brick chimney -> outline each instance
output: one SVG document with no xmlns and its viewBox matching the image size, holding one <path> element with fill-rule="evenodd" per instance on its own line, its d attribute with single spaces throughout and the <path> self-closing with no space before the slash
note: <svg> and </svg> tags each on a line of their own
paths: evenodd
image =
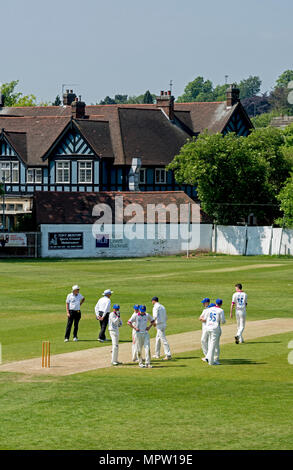
<svg viewBox="0 0 293 470">
<path fill-rule="evenodd" d="M 74 101 L 76 97 L 76 94 L 72 92 L 74 91 L 72 90 L 66 90 L 66 91 L 63 95 L 63 105 L 66 106 L 70 106 Z"/>
<path fill-rule="evenodd" d="M 239 94 L 240 96 L 240 90 L 233 84 L 229 86 L 229 87 L 226 91 L 226 99 L 227 107 L 231 107 L 233 106 L 240 101 Z"/>
<path fill-rule="evenodd" d="M 156 107 L 162 109 L 171 121 L 174 120 L 174 98 L 171 94 L 171 91 L 165 92 L 166 91 L 161 91 L 161 95 L 156 97 Z"/>
<path fill-rule="evenodd" d="M 72 111 L 72 117 L 76 119 L 83 119 L 85 116 L 85 108 L 86 106 L 84 102 L 78 100 L 77 96 L 74 101 L 73 101 L 71 105 Z"/>
</svg>

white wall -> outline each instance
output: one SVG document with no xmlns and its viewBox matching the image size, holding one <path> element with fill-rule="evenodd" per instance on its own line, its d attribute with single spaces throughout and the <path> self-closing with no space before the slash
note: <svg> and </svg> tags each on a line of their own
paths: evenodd
<svg viewBox="0 0 293 470">
<path fill-rule="evenodd" d="M 265 227 L 219 226 L 214 227 L 210 224 L 191 224 L 191 238 L 188 243 L 188 230 L 187 224 L 175 225 L 151 224 L 145 225 L 141 224 L 125 225 L 105 225 L 100 233 L 100 226 L 84 225 L 52 225 L 41 225 L 42 239 L 41 257 L 59 257 L 63 258 L 84 257 L 139 257 L 157 255 L 179 254 L 191 250 L 210 251 L 232 255 L 271 255 L 286 254 L 293 255 L 293 230 L 285 230 L 278 228 Z M 66 232 L 68 233 L 83 232 L 83 249 L 48 249 L 48 236 L 49 232 L 54 233 Z M 109 247 L 96 247 L 96 237 L 102 234 L 112 236 L 109 241 Z"/>
<path fill-rule="evenodd" d="M 60 257 L 64 258 L 83 257 L 134 257 L 158 255 L 176 254 L 184 252 L 188 249 L 193 251 L 198 250 L 211 251 L 212 229 L 212 225 L 208 225 L 192 224 L 190 241 L 188 243 L 188 228 L 187 224 L 176 225 L 150 224 L 146 225 L 142 224 L 110 225 L 105 225 L 102 233 L 99 225 L 60 225 L 41 225 L 42 239 L 42 244 L 41 257 Z M 79 232 L 83 233 L 83 249 L 49 249 L 48 238 L 48 233 L 74 233 Z M 96 247 L 96 237 L 102 234 L 112 236 L 109 240 L 109 247 Z"/>
</svg>

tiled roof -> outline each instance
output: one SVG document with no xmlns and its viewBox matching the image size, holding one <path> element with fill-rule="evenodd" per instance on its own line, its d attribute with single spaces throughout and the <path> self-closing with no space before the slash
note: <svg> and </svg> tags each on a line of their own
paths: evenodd
<svg viewBox="0 0 293 470">
<path fill-rule="evenodd" d="M 130 165 L 133 157 L 141 157 L 143 166 L 154 165 L 164 166 L 170 163 L 187 139 L 206 130 L 213 133 L 222 132 L 235 110 L 243 105 L 238 103 L 231 107 L 227 107 L 225 102 L 195 102 L 191 103 L 174 103 L 175 120 L 171 122 L 157 104 L 111 105 L 91 105 L 85 107 L 85 119 L 72 119 L 100 158 L 113 158 L 115 165 Z M 16 143 L 20 157 L 29 165 L 47 165 L 43 158 L 62 133 L 72 118 L 72 106 L 45 106 L 43 107 L 0 107 L 0 129 L 4 128 L 7 133 L 24 133 L 27 138 L 15 138 Z"/>
<path fill-rule="evenodd" d="M 37 224 L 94 224 L 98 219 L 98 214 L 93 215 L 93 208 L 99 204 L 107 204 L 112 209 L 112 222 L 126 223 L 135 216 L 135 213 L 129 210 L 127 217 L 124 213 L 123 221 L 119 219 L 119 214 L 114 212 L 119 203 L 115 203 L 115 198 L 119 197 L 123 199 L 123 205 L 124 211 L 131 204 L 139 204 L 143 209 L 144 215 L 137 221 L 142 223 L 147 221 L 147 209 L 149 204 L 161 204 L 165 207 L 172 203 L 179 210 L 181 205 L 190 203 L 197 208 L 196 214 L 199 212 L 199 206 L 187 195 L 182 191 L 132 192 L 114 192 L 102 192 L 94 193 L 72 192 L 68 193 L 58 192 L 36 192 L 34 198 L 34 209 Z M 181 221 L 186 223 L 188 219 L 188 211 L 186 210 L 182 216 L 181 212 Z M 171 222 L 168 211 L 166 222 Z M 193 219 L 195 222 L 199 222 L 199 216 L 197 220 Z M 159 219 L 156 217 L 155 222 Z"/>
</svg>

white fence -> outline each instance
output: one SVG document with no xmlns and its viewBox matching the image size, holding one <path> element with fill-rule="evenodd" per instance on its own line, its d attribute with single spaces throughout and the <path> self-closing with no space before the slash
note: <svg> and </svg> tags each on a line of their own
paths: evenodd
<svg viewBox="0 0 293 470">
<path fill-rule="evenodd" d="M 235 255 L 280 255 L 284 254 L 293 255 L 293 230 L 279 228 L 275 228 L 267 226 L 256 227 L 238 226 L 214 226 L 212 238 L 212 251 L 219 253 Z"/>
<path fill-rule="evenodd" d="M 138 257 L 158 255 L 167 255 L 198 251 L 213 252 L 234 255 L 273 255 L 286 254 L 293 255 L 293 230 L 286 230 L 278 228 L 266 227 L 228 226 L 214 226 L 210 224 L 190 224 L 191 238 L 188 242 L 188 228 L 187 224 L 167 226 L 150 224 L 133 227 L 114 225 L 105 225 L 103 235 L 95 237 L 92 225 L 79 224 L 69 225 L 49 224 L 41 226 L 42 239 L 41 256 L 46 257 L 72 258 L 77 257 Z"/>
</svg>

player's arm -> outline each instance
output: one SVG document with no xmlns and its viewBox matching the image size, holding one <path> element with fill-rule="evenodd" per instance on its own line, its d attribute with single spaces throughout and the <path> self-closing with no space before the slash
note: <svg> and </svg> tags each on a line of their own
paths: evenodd
<svg viewBox="0 0 293 470">
<path fill-rule="evenodd" d="M 69 298 L 68 297 L 70 296 L 67 296 L 66 303 L 66 309 L 67 317 L 70 317 L 69 308 Z"/>
<path fill-rule="evenodd" d="M 150 324 L 146 329 L 146 331 L 149 331 L 151 327 L 155 325 L 156 321 L 149 315 L 148 314 L 148 318 L 150 322 Z"/>
<path fill-rule="evenodd" d="M 83 295 L 82 298 L 80 302 L 80 306 L 81 305 L 85 302 L 85 298 Z"/>
</svg>

